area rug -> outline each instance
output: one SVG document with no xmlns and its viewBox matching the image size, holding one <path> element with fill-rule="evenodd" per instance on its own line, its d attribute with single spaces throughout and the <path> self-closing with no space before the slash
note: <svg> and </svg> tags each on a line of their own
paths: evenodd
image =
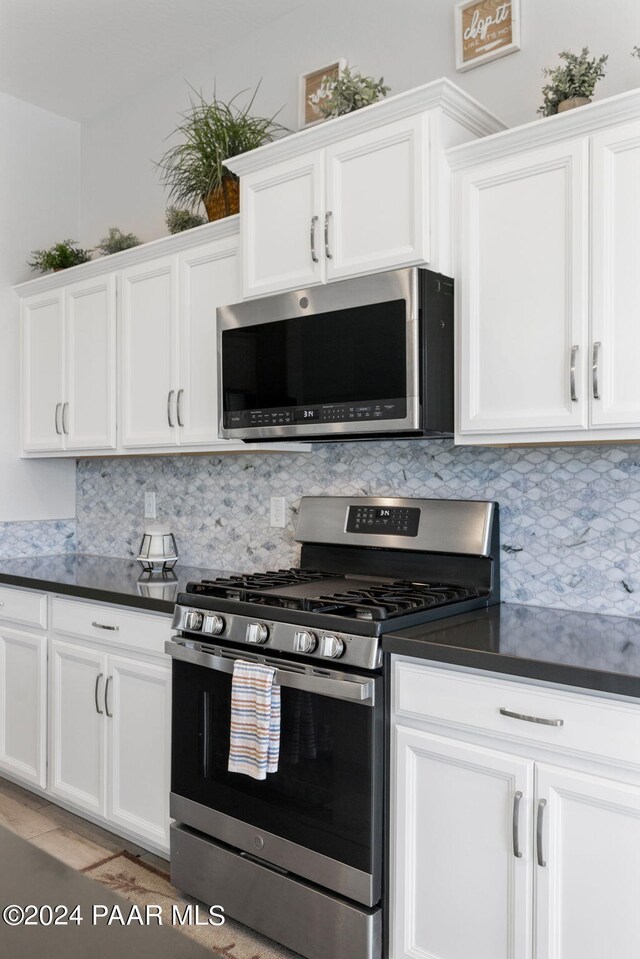
<svg viewBox="0 0 640 959">
<path fill-rule="evenodd" d="M 173 904 L 177 905 L 181 914 L 190 900 L 182 899 L 175 888 L 171 885 L 167 874 L 145 863 L 128 852 L 123 851 L 82 870 L 84 874 L 103 884 L 115 893 L 135 904 L 142 910 L 148 905 L 161 905 L 164 922 L 171 914 Z M 297 954 L 254 932 L 247 927 L 227 917 L 224 925 L 216 926 L 191 924 L 182 926 L 174 924 L 174 928 L 211 950 L 213 954 L 228 959 L 301 959 Z M 206 909 L 201 906 L 200 914 L 205 917 Z"/>
</svg>

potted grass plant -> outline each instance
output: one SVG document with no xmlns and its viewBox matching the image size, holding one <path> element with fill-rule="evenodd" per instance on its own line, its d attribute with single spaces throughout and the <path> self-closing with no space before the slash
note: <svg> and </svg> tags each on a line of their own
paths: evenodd
<svg viewBox="0 0 640 959">
<path fill-rule="evenodd" d="M 210 102 L 192 88 L 190 107 L 182 116 L 182 120 L 172 135 L 180 136 L 180 142 L 166 151 L 157 165 L 160 169 L 161 181 L 168 191 L 168 195 L 180 208 L 195 211 L 200 203 L 204 205 L 209 220 L 215 220 L 239 212 L 239 178 L 224 165 L 227 159 L 263 145 L 288 131 L 275 121 L 275 116 L 267 117 L 254 116 L 251 111 L 259 88 L 259 83 L 246 103 L 241 105 L 244 90 L 226 102 L 217 98 L 215 92 Z"/>
<path fill-rule="evenodd" d="M 543 102 L 537 112 L 543 116 L 548 116 L 590 103 L 597 82 L 605 76 L 605 65 L 609 56 L 590 57 L 588 47 L 584 47 L 579 55 L 566 50 L 558 54 L 563 64 L 555 68 L 545 68 L 543 72 L 549 82 L 542 88 Z"/>
</svg>

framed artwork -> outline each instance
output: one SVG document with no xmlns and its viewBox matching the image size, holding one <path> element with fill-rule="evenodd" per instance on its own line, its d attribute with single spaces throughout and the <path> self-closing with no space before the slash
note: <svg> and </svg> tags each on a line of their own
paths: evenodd
<svg viewBox="0 0 640 959">
<path fill-rule="evenodd" d="M 462 0 L 455 8 L 456 67 L 458 71 L 464 71 L 475 67 L 516 51 L 520 49 L 520 0 Z"/>
<path fill-rule="evenodd" d="M 299 129 L 321 122 L 325 119 L 320 112 L 318 104 L 329 95 L 333 81 L 338 78 L 346 66 L 346 60 L 341 58 L 333 63 L 300 76 L 299 81 L 299 99 L 298 122 Z"/>
</svg>

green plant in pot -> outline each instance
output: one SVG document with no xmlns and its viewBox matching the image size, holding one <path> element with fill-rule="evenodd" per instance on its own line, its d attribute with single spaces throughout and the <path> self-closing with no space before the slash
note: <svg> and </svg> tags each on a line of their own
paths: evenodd
<svg viewBox="0 0 640 959">
<path fill-rule="evenodd" d="M 41 272 L 58 271 L 89 261 L 91 257 L 91 251 L 80 248 L 76 241 L 69 239 L 65 239 L 44 250 L 32 250 L 32 259 L 28 261 L 28 265 L 33 269 Z"/>
<path fill-rule="evenodd" d="M 157 164 L 161 172 L 161 181 L 168 190 L 169 199 L 181 207 L 194 211 L 202 201 L 210 221 L 239 212 L 239 180 L 224 164 L 227 159 L 261 146 L 288 131 L 275 121 L 275 117 L 254 117 L 251 112 L 259 84 L 243 107 L 238 102 L 246 91 L 241 92 L 226 102 L 218 99 L 215 94 L 210 102 L 192 88 L 191 107 L 182 116 L 182 121 L 173 133 L 181 138 L 181 142 L 168 150 Z"/>
<path fill-rule="evenodd" d="M 165 212 L 165 221 L 170 234 L 174 234 L 203 225 L 207 219 L 200 214 L 191 212 L 190 210 L 180 209 L 175 206 L 169 206 Z"/>
<path fill-rule="evenodd" d="M 537 112 L 544 116 L 549 116 L 590 102 L 597 82 L 605 76 L 605 66 L 609 56 L 590 57 L 588 47 L 584 47 L 579 55 L 566 50 L 558 54 L 564 64 L 554 68 L 545 68 L 543 72 L 549 81 L 542 89 L 543 101 Z"/>
<path fill-rule="evenodd" d="M 321 114 L 326 118 L 335 117 L 347 114 L 369 105 L 386 96 L 390 90 L 389 86 L 384 85 L 384 78 L 376 79 L 345 67 L 338 78 L 331 81 L 329 95 L 317 100 L 316 104 Z"/>
</svg>

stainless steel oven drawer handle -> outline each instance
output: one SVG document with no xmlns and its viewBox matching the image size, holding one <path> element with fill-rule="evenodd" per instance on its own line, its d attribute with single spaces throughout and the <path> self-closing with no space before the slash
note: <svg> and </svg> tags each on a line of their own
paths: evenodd
<svg viewBox="0 0 640 959">
<path fill-rule="evenodd" d="M 91 625 L 95 628 L 111 631 L 119 631 L 119 626 L 115 625 L 109 625 L 100 623 L 96 621 L 92 621 Z"/>
<path fill-rule="evenodd" d="M 289 670 L 274 663 L 276 671 L 275 681 L 278 685 L 343 700 L 347 700 L 372 706 L 374 701 L 374 684 L 372 680 L 344 679 L 312 675 Z M 165 650 L 172 658 L 202 666 L 214 670 L 232 674 L 235 659 L 244 659 L 242 655 L 232 658 L 227 658 L 187 648 L 168 640 L 165 644 Z"/>
<path fill-rule="evenodd" d="M 499 711 L 500 715 L 518 720 L 555 727 L 560 727 L 564 725 L 564 720 L 560 719 L 550 719 L 532 716 L 512 711 L 500 706 Z"/>
</svg>

